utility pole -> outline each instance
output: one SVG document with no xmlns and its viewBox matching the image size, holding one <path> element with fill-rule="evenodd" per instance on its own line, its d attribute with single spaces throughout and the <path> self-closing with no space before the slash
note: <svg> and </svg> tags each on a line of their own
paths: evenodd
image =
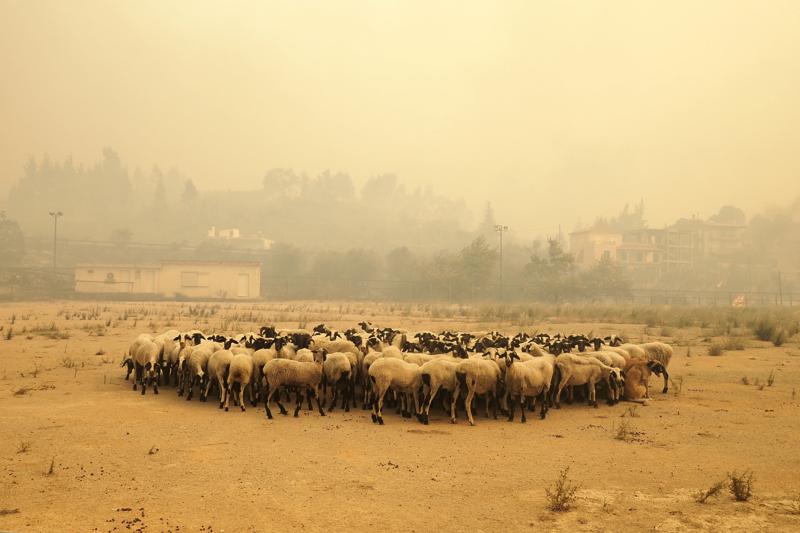
<svg viewBox="0 0 800 533">
<path fill-rule="evenodd" d="M 777 272 L 777 277 L 779 296 L 779 303 L 782 308 L 783 305 L 782 284 L 781 274 L 781 270 Z"/>
<path fill-rule="evenodd" d="M 494 228 L 499 234 L 499 296 L 501 302 L 504 298 L 503 283 L 503 233 L 508 231 L 508 226 L 496 224 Z"/>
<path fill-rule="evenodd" d="M 57 264 L 56 260 L 57 248 L 57 224 L 59 216 L 60 217 L 64 215 L 60 210 L 56 212 L 49 212 L 50 216 L 52 216 L 54 220 L 54 226 L 53 249 L 53 273 L 56 274 L 56 266 Z"/>
</svg>

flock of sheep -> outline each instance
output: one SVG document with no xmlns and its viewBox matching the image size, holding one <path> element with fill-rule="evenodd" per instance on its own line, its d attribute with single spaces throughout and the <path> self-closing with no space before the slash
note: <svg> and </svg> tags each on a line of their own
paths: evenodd
<svg viewBox="0 0 800 533">
<path fill-rule="evenodd" d="M 339 400 L 345 412 L 360 401 L 363 409 L 371 409 L 373 422 L 383 424 L 383 407 L 385 401 L 405 417 L 415 416 L 427 425 L 432 404 L 438 396 L 452 423 L 456 422 L 458 405 L 463 404 L 469 424 L 474 425 L 473 410 L 475 396 L 484 399 L 487 418 L 491 407 L 495 419 L 498 409 L 512 421 L 519 405 L 522 423 L 526 421 L 525 411 L 540 405 L 540 415 L 543 419 L 551 406 L 559 407 L 563 395 L 571 403 L 575 393 L 597 408 L 597 389 L 602 388 L 609 404 L 624 400 L 640 402 L 648 396 L 648 379 L 653 373 L 664 378 L 663 393 L 668 392 L 668 368 L 673 348 L 663 343 L 625 344 L 620 337 L 590 338 L 583 335 L 517 334 L 511 338 L 498 332 L 472 333 L 446 331 L 436 334 L 426 331 L 412 334 L 392 328 L 378 328 L 367 322 L 360 322 L 360 330 L 334 331 L 322 324 L 311 330 L 278 330 L 271 326 L 235 336 L 207 335 L 197 330 L 182 332 L 171 330 L 158 335 L 142 334 L 135 338 L 121 364 L 127 367 L 126 380 L 135 370 L 133 390 L 140 386 L 142 395 L 150 385 L 157 395 L 159 384 L 171 384 L 190 401 L 196 386 L 202 402 L 216 389 L 220 407 L 228 411 L 231 400 L 245 411 L 245 391 L 253 406 L 263 399 L 267 418 L 272 418 L 271 404 L 274 399 L 282 415 L 288 414 L 280 398 L 290 401 L 290 393 L 295 393 L 294 417 L 298 416 L 304 395 L 310 410 L 314 398 L 320 415 L 334 408 Z"/>
</svg>

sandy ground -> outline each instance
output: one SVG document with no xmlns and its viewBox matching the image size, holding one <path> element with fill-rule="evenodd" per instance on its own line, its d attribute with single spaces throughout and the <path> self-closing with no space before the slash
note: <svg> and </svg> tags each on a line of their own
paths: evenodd
<svg viewBox="0 0 800 533">
<path fill-rule="evenodd" d="M 0 341 L 0 531 L 190 531 L 353 530 L 398 531 L 465 530 L 646 531 L 800 531 L 800 402 L 795 392 L 800 376 L 800 349 L 793 343 L 780 348 L 750 340 L 747 349 L 710 358 L 698 339 L 689 358 L 684 347 L 677 348 L 670 368 L 675 382 L 669 395 L 661 395 L 659 382 L 651 383 L 655 399 L 630 415 L 630 404 L 592 408 L 576 404 L 552 411 L 544 422 L 532 416 L 527 424 L 488 420 L 481 414 L 472 428 L 462 418 L 454 425 L 438 410 L 427 427 L 390 413 L 384 427 L 373 426 L 367 411 L 335 412 L 325 417 L 303 410 L 299 419 L 280 417 L 268 422 L 261 405 L 244 413 L 219 411 L 214 403 L 187 402 L 167 386 L 158 395 L 133 393 L 119 366 L 120 356 L 136 333 L 198 324 L 206 330 L 248 331 L 267 320 L 291 327 L 323 318 L 338 328 L 366 317 L 383 324 L 413 328 L 516 329 L 505 325 L 419 318 L 410 313 L 388 318 L 364 305 L 307 308 L 301 305 L 190 307 L 186 304 L 63 303 L 5 304 L 0 310 L 3 337 L 12 326 L 13 338 Z M 753 469 L 755 498 L 739 504 L 727 492 L 701 505 L 691 496 L 734 470 Z M 574 509 L 562 514 L 546 510 L 545 489 L 567 465 L 570 478 L 581 484 Z M 548 330 L 642 333 L 642 325 L 549 324 L 538 325 Z M 627 420 L 633 433 L 630 441 L 616 440 L 616 427 Z M 61 333 L 35 333 L 30 330 L 53 322 Z M 674 333 L 686 341 L 703 335 L 688 329 Z M 774 369 L 774 385 L 761 387 Z"/>
</svg>

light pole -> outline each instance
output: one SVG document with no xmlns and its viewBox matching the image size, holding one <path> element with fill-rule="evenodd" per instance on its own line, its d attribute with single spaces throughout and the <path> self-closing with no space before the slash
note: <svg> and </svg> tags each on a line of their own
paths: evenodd
<svg viewBox="0 0 800 533">
<path fill-rule="evenodd" d="M 508 226 L 497 224 L 493 227 L 499 234 L 499 292 L 500 300 L 502 301 L 504 296 L 503 293 L 503 233 L 509 230 Z"/>
<path fill-rule="evenodd" d="M 59 216 L 60 217 L 64 215 L 60 210 L 56 212 L 49 212 L 50 216 L 52 216 L 54 220 L 54 229 L 53 252 L 53 273 L 55 274 L 56 270 L 57 236 L 57 224 Z"/>
</svg>

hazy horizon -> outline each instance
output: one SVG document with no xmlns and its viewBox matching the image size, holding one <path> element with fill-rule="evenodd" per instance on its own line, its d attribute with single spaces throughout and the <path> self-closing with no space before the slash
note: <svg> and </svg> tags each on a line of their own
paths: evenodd
<svg viewBox="0 0 800 533">
<path fill-rule="evenodd" d="M 202 190 L 258 188 L 268 168 L 291 168 L 313 176 L 327 169 L 350 174 L 358 187 L 375 174 L 394 173 L 408 189 L 431 187 L 437 194 L 464 199 L 478 222 L 487 201 L 492 203 L 497 218 L 524 238 L 561 223 L 566 231 L 644 199 L 648 223 L 656 228 L 683 216 L 709 217 L 725 204 L 739 206 L 750 216 L 800 195 L 800 62 L 800 5 L 795 2 L 716 2 L 435 3 L 306 3 L 20 2 L 0 1 L 0 56 L 6 72 L 0 90 L 0 115 L 7 126 L 0 134 L 0 196 L 4 199 L 30 156 L 73 157 L 76 163 L 94 164 L 104 146 L 114 147 L 129 168 L 176 167 Z"/>
</svg>

